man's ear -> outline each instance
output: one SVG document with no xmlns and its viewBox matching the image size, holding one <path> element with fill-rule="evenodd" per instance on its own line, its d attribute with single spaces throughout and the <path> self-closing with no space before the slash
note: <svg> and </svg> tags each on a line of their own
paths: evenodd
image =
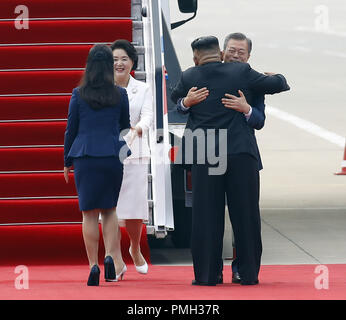
<svg viewBox="0 0 346 320">
<path fill-rule="evenodd" d="M 195 55 L 193 58 L 193 59 L 195 66 L 198 66 L 198 59 Z"/>
</svg>

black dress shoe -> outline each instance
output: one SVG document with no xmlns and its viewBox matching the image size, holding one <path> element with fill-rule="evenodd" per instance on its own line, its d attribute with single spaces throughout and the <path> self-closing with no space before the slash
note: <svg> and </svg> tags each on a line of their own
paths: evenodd
<svg viewBox="0 0 346 320">
<path fill-rule="evenodd" d="M 97 265 L 94 265 L 91 269 L 88 280 L 87 285 L 90 286 L 99 286 L 100 269 L 99 268 Z"/>
<path fill-rule="evenodd" d="M 107 282 L 111 282 L 116 281 L 116 273 L 113 258 L 110 256 L 106 256 L 104 260 L 104 264 L 105 280 Z"/>
<path fill-rule="evenodd" d="M 242 285 L 256 285 L 260 282 L 257 280 L 251 281 L 241 280 L 240 283 Z"/>
<path fill-rule="evenodd" d="M 237 283 L 237 284 L 241 283 L 241 278 L 239 272 L 233 272 L 232 275 L 232 283 Z"/>
<path fill-rule="evenodd" d="M 221 273 L 217 278 L 217 284 L 223 284 L 223 274 Z"/>
<path fill-rule="evenodd" d="M 212 283 L 202 282 L 196 280 L 192 280 L 192 285 L 205 286 L 216 286 L 216 283 Z"/>
</svg>

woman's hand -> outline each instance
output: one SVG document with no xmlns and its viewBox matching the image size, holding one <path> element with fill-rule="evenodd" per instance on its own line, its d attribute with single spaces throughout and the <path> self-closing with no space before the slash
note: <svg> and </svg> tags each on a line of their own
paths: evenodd
<svg viewBox="0 0 346 320">
<path fill-rule="evenodd" d="M 68 167 L 64 167 L 64 177 L 67 184 L 68 184 L 69 180 L 69 173 L 71 170 L 72 166 Z"/>
<path fill-rule="evenodd" d="M 137 125 L 135 127 L 131 127 L 130 130 L 131 133 L 129 138 L 127 142 L 127 143 L 129 147 L 131 146 L 133 142 L 136 137 L 136 136 L 141 137 L 142 137 L 143 131 L 141 127 Z"/>
<path fill-rule="evenodd" d="M 137 135 L 137 131 L 135 127 L 131 127 L 130 129 L 130 133 L 126 135 L 129 137 L 126 140 L 128 146 L 130 147 L 132 144 L 134 140 Z"/>
<path fill-rule="evenodd" d="M 142 137 L 142 128 L 140 126 L 136 125 L 135 127 L 136 133 L 138 136 L 138 137 Z"/>
</svg>

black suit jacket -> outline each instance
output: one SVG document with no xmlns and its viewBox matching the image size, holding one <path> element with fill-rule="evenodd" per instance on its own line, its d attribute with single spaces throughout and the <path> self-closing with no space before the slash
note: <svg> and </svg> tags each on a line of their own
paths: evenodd
<svg viewBox="0 0 346 320">
<path fill-rule="evenodd" d="M 189 116 L 183 138 L 182 158 L 178 157 L 185 164 L 190 164 L 200 160 L 202 161 L 208 158 L 208 152 L 214 152 L 214 155 L 247 153 L 258 159 L 258 150 L 257 143 L 251 128 L 248 125 L 244 115 L 234 110 L 224 107 L 221 101 L 226 92 L 238 96 L 239 89 L 243 91 L 250 105 L 253 101 L 252 96 L 278 93 L 290 89 L 283 75 L 267 76 L 259 73 L 251 68 L 249 64 L 238 62 L 227 63 L 217 62 L 213 62 L 190 68 L 182 73 L 180 80 L 174 89 L 171 96 L 172 100 L 176 103 L 179 98 L 186 96 L 190 88 L 195 86 L 199 88 L 206 87 L 210 90 L 208 98 L 190 109 Z M 208 149 L 208 143 L 214 139 L 215 146 L 214 150 Z M 191 148 L 193 152 L 193 159 L 185 157 Z M 192 133 L 192 146 L 191 143 L 191 131 Z M 222 133 L 219 129 L 225 129 Z M 212 138 L 208 142 L 208 136 Z"/>
</svg>

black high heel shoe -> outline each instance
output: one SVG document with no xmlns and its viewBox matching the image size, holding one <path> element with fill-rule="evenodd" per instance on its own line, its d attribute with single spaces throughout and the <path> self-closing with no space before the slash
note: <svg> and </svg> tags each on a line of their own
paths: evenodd
<svg viewBox="0 0 346 320">
<path fill-rule="evenodd" d="M 113 282 L 117 281 L 116 277 L 116 273 L 113 258 L 110 256 L 106 256 L 104 260 L 104 264 L 105 280 L 107 282 Z"/>
<path fill-rule="evenodd" d="M 100 269 L 99 268 L 97 265 L 94 265 L 91 269 L 88 280 L 87 285 L 90 286 L 99 286 Z"/>
</svg>

